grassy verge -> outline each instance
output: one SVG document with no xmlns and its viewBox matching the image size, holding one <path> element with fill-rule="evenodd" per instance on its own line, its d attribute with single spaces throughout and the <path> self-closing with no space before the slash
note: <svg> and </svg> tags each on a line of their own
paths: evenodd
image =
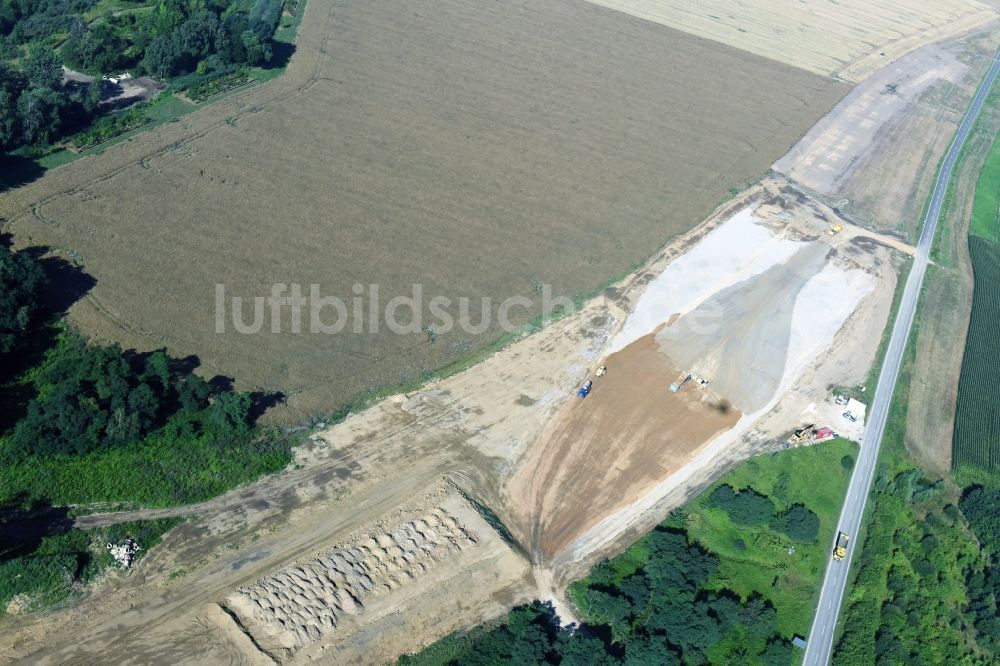
<svg viewBox="0 0 1000 666">
<path fill-rule="evenodd" d="M 0 503 L 22 496 L 47 499 L 55 504 L 81 504 L 97 502 L 124 502 L 145 507 L 160 507 L 182 505 L 206 500 L 267 474 L 279 471 L 291 462 L 291 440 L 277 433 L 253 433 L 233 441 L 222 443 L 210 437 L 179 438 L 161 431 L 134 445 L 77 456 L 57 456 L 29 459 L 8 465 L 0 474 Z"/>
<path fill-rule="evenodd" d="M 114 136 L 94 147 L 74 152 L 64 148 L 57 148 L 46 154 L 35 159 L 36 163 L 45 170 L 52 169 L 72 162 L 83 157 L 102 153 L 109 148 L 128 140 L 141 133 L 175 120 L 199 107 L 196 105 L 185 101 L 170 93 L 163 93 L 150 102 L 144 109 L 144 114 L 149 118 L 149 122 L 131 130 Z"/>
<path fill-rule="evenodd" d="M 60 146 L 54 146 L 46 153 L 33 158 L 35 162 L 41 169 L 49 170 L 73 162 L 80 158 L 101 153 L 111 147 L 168 122 L 172 122 L 198 109 L 219 101 L 255 85 L 259 85 L 278 77 L 287 69 L 287 63 L 279 67 L 254 67 L 246 69 L 249 81 L 235 89 L 227 90 L 214 94 L 198 103 L 192 103 L 171 92 L 164 92 L 150 102 L 144 111 L 150 122 L 108 139 L 96 146 L 75 152 Z M 274 34 L 274 41 L 279 45 L 284 45 L 286 50 L 294 49 L 295 39 L 303 18 L 306 0 L 299 0 L 295 16 L 283 15 Z"/>
<path fill-rule="evenodd" d="M 105 528 L 86 530 L 73 529 L 59 534 L 43 537 L 38 545 L 27 555 L 4 556 L 0 559 L 0 614 L 31 612 L 72 600 L 82 595 L 85 585 L 94 581 L 106 571 L 116 566 L 106 547 L 107 543 L 120 543 L 128 536 L 139 544 L 138 559 L 159 542 L 164 534 L 180 522 L 179 518 L 123 523 Z"/>
</svg>

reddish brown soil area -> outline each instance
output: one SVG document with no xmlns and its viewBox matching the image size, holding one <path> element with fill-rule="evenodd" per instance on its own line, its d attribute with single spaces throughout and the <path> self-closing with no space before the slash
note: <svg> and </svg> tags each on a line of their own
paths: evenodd
<svg viewBox="0 0 1000 666">
<path fill-rule="evenodd" d="M 510 485 L 511 494 L 530 513 L 512 520 L 525 544 L 530 544 L 536 557 L 549 558 L 614 510 L 627 505 L 650 487 L 684 465 L 707 441 L 735 424 L 741 414 L 727 403 L 709 394 L 692 382 L 675 394 L 668 388 L 682 373 L 661 353 L 652 333 L 605 359 L 609 372 L 595 381 L 590 395 L 566 405 L 529 454 L 533 459 L 525 463 Z M 620 424 L 611 430 L 607 424 Z"/>
</svg>

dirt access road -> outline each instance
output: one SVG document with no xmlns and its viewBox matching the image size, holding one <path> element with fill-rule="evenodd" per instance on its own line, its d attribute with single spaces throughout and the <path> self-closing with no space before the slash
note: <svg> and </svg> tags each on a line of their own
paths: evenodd
<svg viewBox="0 0 1000 666">
<path fill-rule="evenodd" d="M 296 452 L 296 463 L 287 471 L 184 511 L 191 519 L 176 530 L 127 577 L 112 572 L 78 606 L 42 616 L 13 617 L 4 621 L 2 661 L 33 663 L 95 663 L 110 654 L 124 654 L 148 663 L 203 663 L 203 659 L 223 662 L 246 659 L 246 643 L 238 645 L 231 627 L 219 630 L 218 605 L 240 588 L 280 570 L 290 562 L 311 558 L 372 532 L 449 476 L 490 502 L 496 497 L 493 489 L 588 368 L 621 311 L 608 298 L 491 357 L 472 370 L 428 386 L 414 395 L 393 397 L 323 433 Z M 370 650 L 359 660 L 378 662 L 457 626 L 500 614 L 511 604 L 535 597 L 535 585 L 522 555 L 503 556 L 499 563 L 475 550 L 473 560 L 481 563 L 477 572 L 468 571 L 469 559 L 448 563 L 455 586 L 464 587 L 472 577 L 481 582 L 478 595 L 439 583 L 408 600 L 406 589 L 380 598 L 385 617 L 362 614 L 357 622 L 341 624 L 334 640 L 323 643 L 343 654 L 366 644 Z M 161 510 L 80 518 L 81 527 L 165 514 Z"/>
</svg>

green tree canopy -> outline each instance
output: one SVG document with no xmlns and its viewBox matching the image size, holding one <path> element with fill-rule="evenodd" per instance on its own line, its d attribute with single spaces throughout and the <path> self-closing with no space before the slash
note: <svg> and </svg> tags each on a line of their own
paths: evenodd
<svg viewBox="0 0 1000 666">
<path fill-rule="evenodd" d="M 747 526 L 757 526 L 765 524 L 775 516 L 775 507 L 772 501 L 766 496 L 761 494 L 750 488 L 737 491 L 727 484 L 723 484 L 710 495 L 709 500 L 712 505 L 725 511 L 736 524 Z"/>
<path fill-rule="evenodd" d="M 786 511 L 779 515 L 772 521 L 772 525 L 776 530 L 786 533 L 789 537 L 798 541 L 806 542 L 815 540 L 818 536 L 820 527 L 819 518 L 816 514 L 802 504 L 794 504 Z"/>
<path fill-rule="evenodd" d="M 42 266 L 28 254 L 23 252 L 13 253 L 7 246 L 0 244 L 0 355 L 9 353 L 22 345 L 30 325 L 34 323 L 43 307 L 42 298 L 47 278 Z"/>
</svg>

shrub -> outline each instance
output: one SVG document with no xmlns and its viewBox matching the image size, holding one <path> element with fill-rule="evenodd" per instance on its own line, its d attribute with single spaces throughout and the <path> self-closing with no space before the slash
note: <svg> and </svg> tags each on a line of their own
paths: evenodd
<svg viewBox="0 0 1000 666">
<path fill-rule="evenodd" d="M 849 471 L 853 469 L 855 462 L 852 456 L 848 454 L 844 456 L 841 460 L 841 464 L 844 469 Z"/>
<path fill-rule="evenodd" d="M 936 574 L 937 570 L 933 563 L 926 559 L 921 559 L 914 563 L 913 564 L 913 569 L 923 578 L 927 578 Z"/>
<path fill-rule="evenodd" d="M 213 96 L 243 85 L 252 79 L 245 69 L 240 69 L 235 71 L 226 71 L 220 74 L 211 74 L 186 87 L 184 91 L 186 96 L 194 102 L 201 102 Z"/>
<path fill-rule="evenodd" d="M 765 524 L 775 516 L 775 508 L 773 502 L 766 496 L 758 493 L 750 488 L 737 492 L 731 486 L 724 484 L 715 490 L 710 497 L 710 503 L 726 512 L 735 523 L 747 526 L 757 526 Z"/>
<path fill-rule="evenodd" d="M 992 489 L 977 485 L 969 488 L 963 493 L 959 503 L 959 507 L 968 520 L 972 528 L 983 547 L 995 557 L 1000 557 L 1000 522 L 996 518 L 997 507 L 1000 506 L 1000 489 Z"/>
<path fill-rule="evenodd" d="M 819 519 L 817 515 L 802 504 L 795 504 L 785 512 L 775 517 L 772 523 L 772 528 L 785 533 L 791 538 L 800 541 L 813 541 L 818 537 L 819 529 Z"/>
<path fill-rule="evenodd" d="M 70 141 L 76 150 L 85 150 L 128 132 L 150 122 L 150 118 L 145 113 L 146 103 L 141 103 L 132 106 L 122 112 L 101 118 L 86 129 L 73 136 Z"/>
</svg>

